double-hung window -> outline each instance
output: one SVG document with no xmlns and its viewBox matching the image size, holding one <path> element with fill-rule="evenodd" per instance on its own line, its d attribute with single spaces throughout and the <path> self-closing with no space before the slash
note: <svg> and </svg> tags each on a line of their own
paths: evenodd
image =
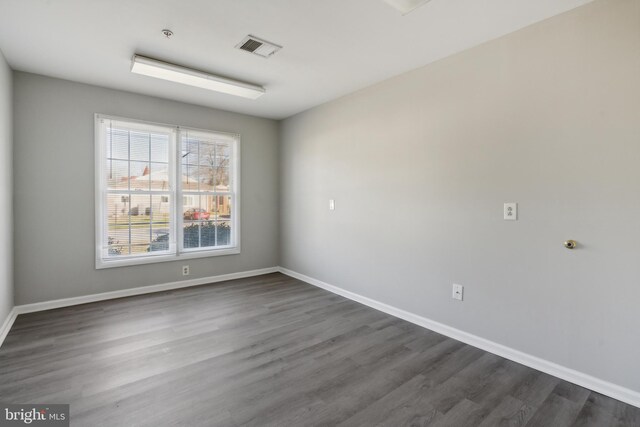
<svg viewBox="0 0 640 427">
<path fill-rule="evenodd" d="M 96 267 L 101 268 L 189 258 L 239 253 L 239 135 L 142 122 L 133 120 L 96 115 Z"/>
</svg>

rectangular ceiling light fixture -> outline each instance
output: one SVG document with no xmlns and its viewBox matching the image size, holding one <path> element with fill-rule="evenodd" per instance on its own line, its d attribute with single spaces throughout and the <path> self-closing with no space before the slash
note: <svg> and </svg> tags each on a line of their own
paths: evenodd
<svg viewBox="0 0 640 427">
<path fill-rule="evenodd" d="M 384 1 L 402 13 L 403 16 L 407 14 L 430 1 L 431 0 L 382 0 Z"/>
<path fill-rule="evenodd" d="M 134 55 L 132 63 L 131 72 L 157 78 L 206 89 L 218 92 L 252 99 L 256 99 L 267 92 L 263 87 L 219 76 L 188 68 L 150 58 L 138 55 Z"/>
</svg>

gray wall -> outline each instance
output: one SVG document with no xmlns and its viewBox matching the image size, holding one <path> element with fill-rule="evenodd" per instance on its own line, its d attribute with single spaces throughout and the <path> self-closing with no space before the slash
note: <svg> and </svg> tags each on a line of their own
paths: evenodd
<svg viewBox="0 0 640 427">
<path fill-rule="evenodd" d="M 273 121 L 145 96 L 24 73 L 17 71 L 14 75 L 15 145 L 14 149 L 15 231 L 15 281 L 16 305 L 182 280 L 180 267 L 183 263 L 192 266 L 190 279 L 275 266 L 278 262 L 278 190 L 277 186 L 278 138 L 278 123 Z M 100 270 L 94 268 L 94 113 L 99 113 L 241 134 L 241 202 L 242 254 Z"/>
<path fill-rule="evenodd" d="M 640 320 L 640 4 L 637 0 L 598 1 L 454 56 L 289 118 L 281 124 L 281 265 L 320 280 L 640 392 L 640 343 L 637 330 Z M 503 202 L 519 202 L 520 221 L 512 222 L 502 220 Z M 451 297 L 452 282 L 465 285 L 465 302 L 455 302 Z M 575 238 L 582 246 L 573 252 L 562 247 L 563 240 Z M 328 199 L 336 199 L 336 211 L 328 211 Z"/>
<path fill-rule="evenodd" d="M 0 54 L 0 326 L 3 324 L 14 304 L 13 274 L 12 227 L 12 129 L 13 124 L 12 115 L 12 73 L 1 51 Z"/>
</svg>

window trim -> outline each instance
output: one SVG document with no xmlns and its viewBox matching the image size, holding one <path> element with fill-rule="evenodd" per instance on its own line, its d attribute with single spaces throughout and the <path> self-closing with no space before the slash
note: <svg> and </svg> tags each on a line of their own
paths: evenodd
<svg viewBox="0 0 640 427">
<path fill-rule="evenodd" d="M 241 168 L 241 136 L 237 133 L 217 131 L 148 121 L 95 113 L 94 117 L 95 197 L 95 268 L 100 269 L 193 259 L 237 254 L 241 254 L 241 197 L 240 192 Z M 102 258 L 102 250 L 101 245 L 105 229 L 104 217 L 106 186 L 104 164 L 105 145 L 104 136 L 101 131 L 101 120 L 112 120 L 133 123 L 138 123 L 146 127 L 155 127 L 172 128 L 174 132 L 174 149 L 170 156 L 169 163 L 174 162 L 171 173 L 174 177 L 174 187 L 170 193 L 176 202 L 171 206 L 173 223 L 170 232 L 175 236 L 175 252 L 143 256 L 132 256 L 109 260 Z M 182 250 L 182 237 L 183 215 L 181 210 L 183 206 L 183 192 L 180 178 L 181 170 L 181 131 L 188 131 L 226 135 L 234 139 L 232 146 L 232 156 L 231 193 L 234 202 L 231 214 L 231 239 L 232 245 L 222 246 L 215 249 L 196 249 Z"/>
</svg>

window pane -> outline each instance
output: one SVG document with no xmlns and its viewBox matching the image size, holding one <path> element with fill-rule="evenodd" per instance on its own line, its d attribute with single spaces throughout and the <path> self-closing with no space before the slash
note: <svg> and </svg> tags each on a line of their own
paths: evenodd
<svg viewBox="0 0 640 427">
<path fill-rule="evenodd" d="M 215 207 L 216 200 L 214 196 L 208 195 L 199 195 L 199 202 L 200 204 L 199 209 L 199 216 L 197 219 L 205 221 L 213 220 L 214 218 L 216 206 Z"/>
<path fill-rule="evenodd" d="M 227 167 L 229 166 L 230 156 L 230 146 L 227 144 L 217 144 L 216 153 L 216 163 L 218 166 Z"/>
<path fill-rule="evenodd" d="M 200 191 L 229 191 L 229 146 L 225 144 L 200 142 L 199 161 L 200 166 L 199 171 Z"/>
<path fill-rule="evenodd" d="M 152 195 L 151 198 L 150 216 L 151 228 L 151 243 L 147 248 L 149 252 L 165 251 L 169 250 L 171 227 L 171 220 L 170 216 L 171 210 L 171 204 L 172 198 L 168 195 Z"/>
<path fill-rule="evenodd" d="M 232 200 L 231 196 L 216 196 L 217 201 L 216 208 L 216 219 L 223 220 L 228 220 L 231 218 Z"/>
<path fill-rule="evenodd" d="M 211 221 L 203 223 L 201 227 L 201 247 L 212 247 L 216 246 L 215 223 Z"/>
<path fill-rule="evenodd" d="M 183 240 L 184 238 L 183 246 L 187 249 L 192 248 L 196 248 L 200 247 L 200 221 L 191 221 L 187 222 L 185 221 L 183 229 Z"/>
<path fill-rule="evenodd" d="M 215 193 L 221 192 L 228 193 L 232 191 L 231 174 L 233 137 L 212 133 L 193 132 L 182 136 L 182 173 L 181 180 L 183 191 L 201 193 L 198 195 L 185 193 L 183 201 L 184 205 L 183 222 L 184 240 L 183 244 L 185 248 L 212 248 L 220 246 L 229 246 L 232 242 L 232 229 L 231 225 L 232 209 L 232 194 L 219 195 Z"/>
<path fill-rule="evenodd" d="M 181 180 L 183 184 L 183 190 L 188 191 L 229 191 L 231 185 L 230 178 L 231 148 L 230 143 L 216 142 L 219 135 L 212 134 L 207 136 L 199 134 L 196 136 L 182 136 L 182 175 Z"/>
<path fill-rule="evenodd" d="M 199 200 L 197 195 L 184 195 L 183 198 L 183 207 L 186 212 L 188 209 L 195 208 L 199 207 Z"/>
<path fill-rule="evenodd" d="M 223 167 L 207 166 L 199 165 L 201 166 L 183 165 L 183 173 L 186 172 L 186 176 L 183 176 L 183 182 L 189 182 L 189 191 L 215 191 L 226 192 L 230 191 L 230 185 L 229 168 Z M 199 188 L 197 185 L 199 180 Z"/>
<path fill-rule="evenodd" d="M 217 145 L 201 141 L 200 140 L 199 149 L 198 164 L 200 165 L 207 166 L 211 167 L 211 166 L 215 165 L 216 155 L 216 146 Z"/>
<path fill-rule="evenodd" d="M 150 134 L 132 131 L 130 133 L 130 160 L 149 161 L 150 159 Z"/>
<path fill-rule="evenodd" d="M 131 191 L 140 190 L 148 191 L 150 188 L 150 165 L 148 162 L 130 161 L 130 173 L 131 175 L 129 179 Z"/>
<path fill-rule="evenodd" d="M 107 128 L 106 148 L 107 150 L 107 158 L 127 160 L 129 157 L 129 135 L 127 130 Z"/>
<path fill-rule="evenodd" d="M 151 222 L 155 224 L 164 224 L 168 225 L 170 221 L 170 209 L 172 200 L 169 195 L 151 195 Z"/>
<path fill-rule="evenodd" d="M 198 165 L 198 143 L 196 140 L 190 139 L 187 137 L 183 137 L 182 140 L 181 153 L 182 151 L 182 162 L 186 164 L 194 165 Z"/>
<path fill-rule="evenodd" d="M 165 251 L 169 249 L 170 217 L 170 201 L 168 195 L 132 195 L 124 194 L 109 194 L 107 198 L 107 216 L 108 256 L 143 254 L 150 251 Z"/>
<path fill-rule="evenodd" d="M 153 252 L 168 251 L 170 248 L 170 236 L 169 231 L 165 232 L 166 228 L 161 231 L 158 231 L 154 229 L 153 234 L 153 238 L 151 243 L 148 248 L 148 252 Z"/>
<path fill-rule="evenodd" d="M 230 191 L 229 168 L 223 167 L 216 168 L 214 186 L 215 184 L 216 191 Z"/>
<path fill-rule="evenodd" d="M 147 194 L 143 195 L 132 194 L 130 197 L 131 200 L 129 213 L 130 213 L 132 222 L 146 221 L 148 224 L 150 215 L 150 210 L 151 196 Z"/>
<path fill-rule="evenodd" d="M 107 220 L 108 224 L 120 225 L 121 224 L 128 224 L 129 220 L 128 221 L 129 203 L 130 199 L 128 194 L 107 194 Z"/>
<path fill-rule="evenodd" d="M 169 134 L 165 134 L 114 128 L 108 128 L 107 133 L 107 178 L 110 189 L 128 189 L 131 182 L 131 190 L 169 190 Z M 153 163 L 148 162 L 151 158 Z"/>
<path fill-rule="evenodd" d="M 117 160 L 107 160 L 106 165 L 106 173 L 107 183 L 108 189 L 117 190 L 127 190 L 129 183 L 128 174 L 129 162 L 125 161 Z"/>
<path fill-rule="evenodd" d="M 184 163 L 182 165 L 182 174 L 181 179 L 182 187 L 183 191 L 198 191 L 199 187 L 198 182 L 198 166 L 191 165 Z"/>
<path fill-rule="evenodd" d="M 214 191 L 215 187 L 214 185 L 215 177 L 215 169 L 211 166 L 199 166 L 198 171 L 199 169 L 199 182 L 200 180 L 199 187 L 200 191 Z"/>
<path fill-rule="evenodd" d="M 184 214 L 184 241 L 183 243 L 185 248 L 201 248 L 223 246 L 231 244 L 231 196 L 204 195 L 196 196 L 191 195 L 186 197 L 192 197 L 196 200 L 200 201 L 198 208 L 191 208 L 186 210 Z"/>
<path fill-rule="evenodd" d="M 150 190 L 157 190 L 166 191 L 170 190 L 170 182 L 169 175 L 168 164 L 160 163 L 149 163 L 150 172 L 149 170 Z"/>
<path fill-rule="evenodd" d="M 200 224 L 200 247 L 204 248 L 209 247 L 226 246 L 231 244 L 231 223 L 228 221 L 207 221 Z"/>
<path fill-rule="evenodd" d="M 231 244 L 231 221 L 216 221 L 215 223 L 216 229 L 217 241 L 217 246 L 225 246 Z"/>
<path fill-rule="evenodd" d="M 131 226 L 130 230 L 132 250 L 132 254 L 144 252 L 151 242 L 151 195 L 131 195 L 130 214 L 130 222 Z M 144 250 L 141 250 L 142 246 L 145 246 Z"/>
<path fill-rule="evenodd" d="M 169 136 L 167 135 L 151 134 L 151 156 L 150 160 L 153 162 L 160 162 L 169 163 Z"/>
<path fill-rule="evenodd" d="M 130 171 L 131 177 L 138 177 L 145 176 L 149 175 L 150 171 L 150 165 L 148 162 L 134 161 L 130 161 Z"/>
<path fill-rule="evenodd" d="M 133 255 L 140 254 L 145 252 L 149 252 L 151 242 L 150 233 L 150 229 L 148 224 L 145 225 L 139 224 L 140 225 L 132 224 L 131 235 L 132 249 L 131 254 Z"/>
<path fill-rule="evenodd" d="M 130 248 L 128 244 L 126 244 L 128 240 L 128 230 L 124 231 L 120 230 L 112 233 L 108 236 L 108 245 L 107 254 L 109 257 L 113 257 L 125 255 L 128 255 Z M 118 235 L 123 234 L 125 235 Z"/>
<path fill-rule="evenodd" d="M 217 167 L 215 185 L 225 187 L 224 189 L 218 189 L 218 191 L 228 191 L 231 184 L 230 179 L 229 171 L 231 166 L 230 161 L 230 148 L 228 145 L 218 144 L 217 146 L 216 169 Z"/>
<path fill-rule="evenodd" d="M 153 195 L 151 198 L 151 236 L 152 240 L 149 249 L 150 252 L 161 251 L 165 251 L 169 250 L 171 241 L 170 236 L 170 211 L 171 209 L 170 204 L 172 200 L 169 195 Z"/>
<path fill-rule="evenodd" d="M 129 203 L 130 197 L 126 194 L 108 194 L 106 206 L 107 234 L 108 256 L 112 256 L 125 255 L 129 254 Z"/>
<path fill-rule="evenodd" d="M 183 205 L 183 222 L 187 223 L 201 220 L 202 214 L 200 211 L 200 195 L 190 195 L 188 196 L 184 196 L 184 200 L 190 203 Z"/>
<path fill-rule="evenodd" d="M 151 245 L 148 243 L 143 244 L 132 245 L 131 248 L 131 255 L 136 255 L 140 256 L 141 255 L 148 255 L 150 251 Z"/>
</svg>

